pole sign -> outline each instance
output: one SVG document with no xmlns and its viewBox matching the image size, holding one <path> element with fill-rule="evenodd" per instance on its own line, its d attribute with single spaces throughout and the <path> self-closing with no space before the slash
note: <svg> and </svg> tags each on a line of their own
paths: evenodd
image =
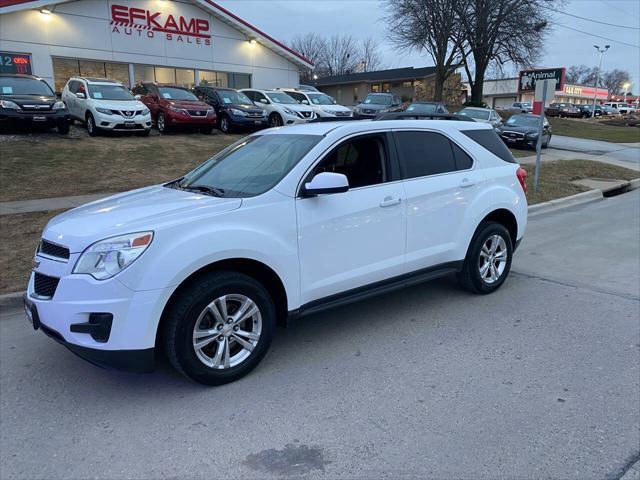
<svg viewBox="0 0 640 480">
<path fill-rule="evenodd" d="M 525 70 L 519 72 L 518 92 L 535 92 L 537 81 L 546 80 L 555 80 L 555 91 L 561 91 L 564 89 L 565 77 L 565 67 L 560 68 L 541 69 Z"/>
<path fill-rule="evenodd" d="M 32 74 L 31 61 L 30 55 L 26 54 L 19 54 L 8 52 L 0 51 L 0 73 L 17 74 Z"/>
</svg>

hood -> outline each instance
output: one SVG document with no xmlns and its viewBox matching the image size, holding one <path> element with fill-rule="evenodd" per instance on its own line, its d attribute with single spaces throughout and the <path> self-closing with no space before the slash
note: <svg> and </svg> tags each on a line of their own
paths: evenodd
<svg viewBox="0 0 640 480">
<path fill-rule="evenodd" d="M 174 225 L 178 222 L 194 221 L 199 218 L 226 212 L 239 208 L 243 201 L 238 198 L 218 198 L 157 185 L 123 193 L 87 204 L 54 217 L 47 225 L 43 233 L 43 238 L 68 247 L 72 253 L 80 253 L 92 243 L 112 236 L 150 230 L 159 231 L 167 224 Z"/>
<path fill-rule="evenodd" d="M 224 103 L 223 102 L 222 107 L 231 108 L 237 109 L 242 111 L 256 113 L 260 113 L 265 110 L 264 109 L 254 105 L 239 104 L 229 103 Z"/>
<path fill-rule="evenodd" d="M 208 104 L 199 100 L 167 100 L 168 104 L 173 106 L 177 108 L 188 109 L 192 109 L 207 110 L 212 107 Z"/>
<path fill-rule="evenodd" d="M 332 113 L 337 112 L 342 112 L 346 111 L 348 112 L 352 111 L 348 108 L 344 106 L 340 105 L 321 105 L 323 106 L 318 106 L 320 109 L 326 112 Z"/>
<path fill-rule="evenodd" d="M 137 100 L 111 100 L 93 99 L 98 107 L 103 108 L 115 110 L 134 110 L 132 109 L 141 110 L 147 108 L 143 103 Z"/>
<path fill-rule="evenodd" d="M 367 104 L 361 103 L 356 106 L 356 108 L 357 108 L 369 110 L 375 110 L 375 111 L 392 108 L 390 104 L 386 105 L 372 104 Z"/>
<path fill-rule="evenodd" d="M 513 126 L 504 124 L 500 127 L 503 132 L 512 132 L 525 133 L 533 131 L 537 132 L 538 131 L 537 127 L 525 126 Z"/>
<path fill-rule="evenodd" d="M 58 99 L 54 96 L 30 95 L 0 95 L 0 99 L 7 100 L 11 101 L 17 104 L 22 108 L 26 105 L 40 105 L 47 106 L 49 110 Z"/>
</svg>

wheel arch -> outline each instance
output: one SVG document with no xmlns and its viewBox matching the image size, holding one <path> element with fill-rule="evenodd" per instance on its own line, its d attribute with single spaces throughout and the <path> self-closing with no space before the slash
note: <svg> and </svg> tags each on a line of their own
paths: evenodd
<svg viewBox="0 0 640 480">
<path fill-rule="evenodd" d="M 507 230 L 511 238 L 512 246 L 514 246 L 517 239 L 518 231 L 518 225 L 516 217 L 510 210 L 504 208 L 500 208 L 490 212 L 481 220 L 476 229 L 484 222 L 492 221 L 503 225 Z"/>
<path fill-rule="evenodd" d="M 274 302 L 276 310 L 276 318 L 277 324 L 282 326 L 286 325 L 288 314 L 288 300 L 285 286 L 278 274 L 269 266 L 257 260 L 246 258 L 229 258 L 211 263 L 195 271 L 182 281 L 175 289 L 164 306 L 156 332 L 156 347 L 158 344 L 168 312 L 181 293 L 200 277 L 214 271 L 231 271 L 245 274 L 262 284 L 271 296 Z"/>
</svg>

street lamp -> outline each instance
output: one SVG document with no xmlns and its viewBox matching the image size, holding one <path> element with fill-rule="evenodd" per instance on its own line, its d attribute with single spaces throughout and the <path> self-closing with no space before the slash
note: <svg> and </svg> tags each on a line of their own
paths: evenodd
<svg viewBox="0 0 640 480">
<path fill-rule="evenodd" d="M 626 105 L 627 100 L 627 96 L 628 90 L 630 86 L 630 82 L 627 82 L 623 84 L 624 92 L 624 102 Z"/>
<path fill-rule="evenodd" d="M 610 47 L 610 45 L 605 45 L 605 47 L 601 49 L 598 45 L 593 45 L 599 53 L 599 65 L 596 74 L 595 89 L 594 93 L 593 106 L 592 115 L 595 119 L 595 111 L 599 80 L 601 67 L 602 65 L 603 55 Z"/>
</svg>

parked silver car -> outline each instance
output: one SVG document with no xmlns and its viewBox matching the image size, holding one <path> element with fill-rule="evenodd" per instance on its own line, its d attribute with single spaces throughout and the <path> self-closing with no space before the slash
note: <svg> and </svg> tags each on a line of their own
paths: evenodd
<svg viewBox="0 0 640 480">
<path fill-rule="evenodd" d="M 496 128 L 502 125 L 502 119 L 498 113 L 494 110 L 489 108 L 471 107 L 465 107 L 458 113 L 461 115 L 467 116 L 474 119 L 476 122 L 489 124 Z"/>
</svg>

